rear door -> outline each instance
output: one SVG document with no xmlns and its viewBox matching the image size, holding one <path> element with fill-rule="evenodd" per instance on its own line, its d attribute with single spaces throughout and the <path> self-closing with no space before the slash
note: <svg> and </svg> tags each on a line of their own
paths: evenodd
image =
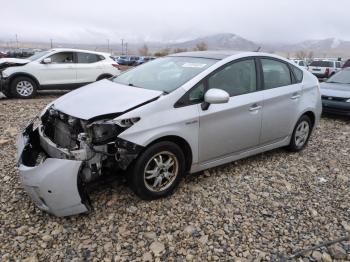
<svg viewBox="0 0 350 262">
<path fill-rule="evenodd" d="M 102 55 L 95 54 L 91 53 L 77 52 L 76 54 L 77 62 L 76 66 L 77 74 L 77 83 L 88 83 L 96 81 L 98 77 L 104 73 L 104 65 L 102 61 L 105 59 Z"/>
<path fill-rule="evenodd" d="M 260 142 L 262 145 L 276 142 L 283 139 L 291 134 L 295 125 L 299 111 L 299 104 L 302 88 L 300 81 L 296 81 L 290 69 L 292 65 L 289 66 L 288 63 L 278 59 L 266 58 L 261 58 L 260 63 L 262 72 L 263 86 L 264 91 L 262 91 L 264 100 L 262 114 L 262 125 Z"/>
<path fill-rule="evenodd" d="M 236 61 L 224 66 L 209 76 L 206 81 L 207 89 L 215 88 L 224 90 L 228 92 L 230 96 L 228 103 L 222 104 L 212 104 L 206 111 L 199 108 L 200 114 L 199 143 L 199 161 L 203 163 L 222 158 L 236 152 L 242 152 L 257 147 L 259 144 L 260 130 L 261 132 L 262 102 L 263 98 L 257 87 L 258 81 L 255 58 L 246 58 L 241 60 Z"/>
</svg>

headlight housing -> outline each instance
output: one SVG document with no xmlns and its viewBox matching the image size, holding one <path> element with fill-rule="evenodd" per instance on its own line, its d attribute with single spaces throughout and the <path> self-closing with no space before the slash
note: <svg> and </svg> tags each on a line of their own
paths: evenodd
<svg viewBox="0 0 350 262">
<path fill-rule="evenodd" d="M 137 117 L 135 118 L 131 118 L 119 120 L 98 121 L 91 124 L 87 126 L 93 143 L 96 144 L 106 143 L 113 140 L 121 133 L 133 125 L 138 121 L 141 119 Z"/>
<path fill-rule="evenodd" d="M 130 127 L 140 120 L 140 118 L 138 117 L 133 117 L 135 118 L 130 118 L 118 120 L 114 120 L 115 123 L 121 127 L 125 128 L 129 128 Z"/>
<path fill-rule="evenodd" d="M 349 103 L 350 103 L 350 99 L 349 99 L 347 100 L 345 101 Z"/>
</svg>

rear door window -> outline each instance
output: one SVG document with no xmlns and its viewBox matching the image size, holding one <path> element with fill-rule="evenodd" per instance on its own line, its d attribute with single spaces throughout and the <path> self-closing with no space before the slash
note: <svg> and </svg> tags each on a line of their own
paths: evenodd
<svg viewBox="0 0 350 262">
<path fill-rule="evenodd" d="M 98 55 L 90 53 L 85 53 L 79 52 L 78 54 L 77 52 L 78 63 L 93 63 L 97 62 L 101 60 L 101 57 Z"/>
<path fill-rule="evenodd" d="M 281 61 L 274 60 L 270 59 L 261 59 L 262 68 L 263 72 L 264 84 L 264 89 L 270 89 L 285 86 L 290 85 L 292 84 L 291 73 L 287 64 Z"/>
</svg>

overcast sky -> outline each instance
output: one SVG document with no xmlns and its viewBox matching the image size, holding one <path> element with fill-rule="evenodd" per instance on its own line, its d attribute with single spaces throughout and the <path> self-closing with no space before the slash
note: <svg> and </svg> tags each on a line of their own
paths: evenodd
<svg viewBox="0 0 350 262">
<path fill-rule="evenodd" d="M 120 43 L 121 37 L 129 42 L 144 41 L 179 41 L 216 33 L 235 33 L 252 41 L 270 43 L 292 43 L 308 39 L 319 39 L 333 37 L 350 40 L 350 0 L 344 0 L 203 0 L 70 0 L 0 0 L 0 41 L 14 41 L 16 32 L 20 41 L 29 41 L 36 40 L 48 42 L 51 37 L 56 42 L 81 43 L 98 43 L 105 44 L 108 38 L 111 43 Z"/>
</svg>

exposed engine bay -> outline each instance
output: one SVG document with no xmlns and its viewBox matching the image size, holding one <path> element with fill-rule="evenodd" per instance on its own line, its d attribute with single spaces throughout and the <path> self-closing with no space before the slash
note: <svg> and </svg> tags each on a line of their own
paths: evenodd
<svg viewBox="0 0 350 262">
<path fill-rule="evenodd" d="M 117 137 L 120 133 L 124 131 L 129 123 L 117 123 L 110 120 L 102 120 L 93 121 L 83 120 L 67 115 L 50 107 L 41 118 L 41 125 L 39 131 L 41 141 L 41 145 L 50 157 L 60 158 L 83 161 L 81 176 L 84 182 L 90 182 L 101 176 L 103 169 L 107 168 L 116 170 L 119 169 L 126 170 L 130 163 L 136 158 L 142 147 L 127 141 L 121 139 Z M 44 142 L 48 139 L 60 150 L 60 154 L 46 147 Z M 129 121 L 137 121 L 136 119 Z"/>
</svg>

